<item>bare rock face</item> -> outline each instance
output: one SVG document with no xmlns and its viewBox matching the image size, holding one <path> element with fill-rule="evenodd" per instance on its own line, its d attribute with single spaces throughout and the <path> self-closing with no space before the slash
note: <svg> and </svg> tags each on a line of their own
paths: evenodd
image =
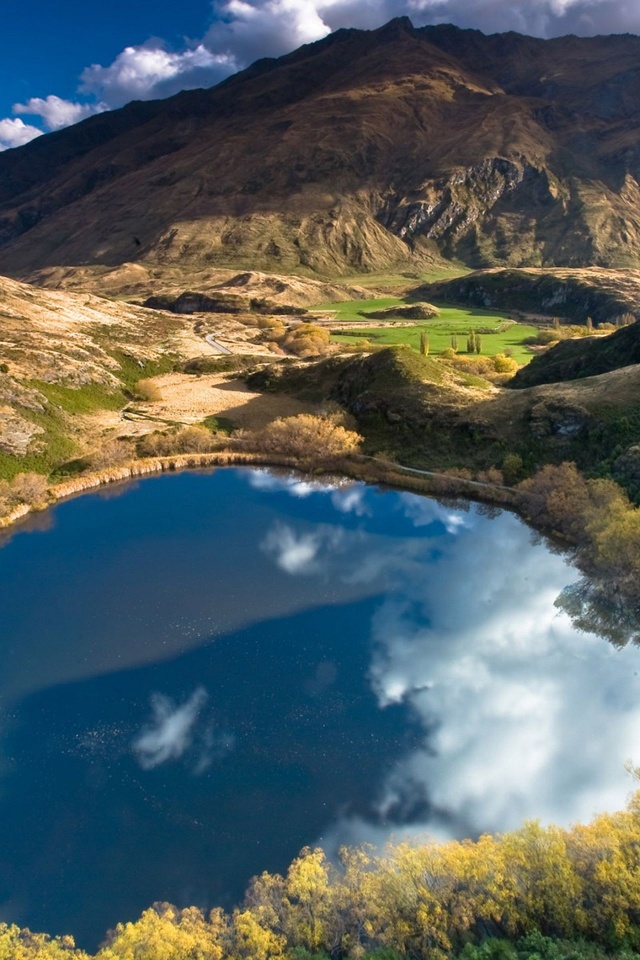
<svg viewBox="0 0 640 960">
<path fill-rule="evenodd" d="M 476 265 L 640 266 L 640 71 L 640 37 L 628 36 L 542 40 L 511 34 L 486 36 L 476 31 L 441 26 L 416 29 L 405 18 L 374 31 L 343 30 L 277 60 L 263 60 L 212 89 L 184 92 L 166 101 L 133 103 L 0 155 L 0 273 L 18 274 L 73 265 L 127 266 L 122 282 L 135 283 L 135 264 L 202 270 L 228 268 L 327 276 L 426 264 L 442 254 Z"/>
<path fill-rule="evenodd" d="M 0 408 L 0 452 L 18 456 L 24 456 L 28 453 L 33 451 L 33 439 L 39 435 L 45 431 L 40 427 L 18 415 L 9 408 Z"/>
</svg>

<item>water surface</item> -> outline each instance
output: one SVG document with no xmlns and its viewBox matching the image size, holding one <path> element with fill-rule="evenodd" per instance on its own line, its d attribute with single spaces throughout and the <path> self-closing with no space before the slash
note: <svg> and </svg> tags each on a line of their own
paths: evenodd
<svg viewBox="0 0 640 960">
<path fill-rule="evenodd" d="M 427 831 L 446 838 L 514 828 L 527 816 L 564 823 L 622 806 L 632 786 L 623 762 L 640 753 L 640 649 L 631 645 L 619 650 L 592 634 L 579 633 L 553 602 L 577 574 L 511 514 L 440 505 L 426 498 L 353 484 L 319 485 L 265 471 L 229 470 L 158 477 L 61 504 L 49 513 L 41 531 L 17 531 L 0 551 L 0 918 L 54 933 L 70 932 L 91 949 L 114 922 L 134 918 L 154 900 L 228 906 L 239 898 L 252 873 L 283 869 L 303 845 L 320 841 L 331 851 L 340 844 Z"/>
</svg>

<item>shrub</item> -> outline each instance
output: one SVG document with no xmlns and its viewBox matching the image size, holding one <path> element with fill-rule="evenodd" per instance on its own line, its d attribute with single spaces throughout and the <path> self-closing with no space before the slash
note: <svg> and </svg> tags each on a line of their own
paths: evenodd
<svg viewBox="0 0 640 960">
<path fill-rule="evenodd" d="M 43 475 L 35 473 L 22 473 L 15 476 L 10 485 L 10 495 L 14 502 L 32 505 L 44 505 L 48 497 L 48 484 L 46 479 Z"/>
<path fill-rule="evenodd" d="M 518 454 L 514 453 L 508 453 L 504 458 L 502 464 L 502 473 L 504 478 L 504 482 L 508 485 L 514 484 L 522 479 L 524 471 L 524 465 L 522 457 Z"/>
<path fill-rule="evenodd" d="M 19 506 L 23 504 L 31 506 L 42 507 L 46 505 L 48 498 L 48 484 L 46 478 L 40 474 L 34 473 L 22 473 L 17 475 L 10 481 L 0 481 L 0 516 L 6 515 Z"/>
<path fill-rule="evenodd" d="M 97 470 L 109 468 L 123 463 L 132 458 L 134 454 L 134 449 L 132 443 L 122 440 L 113 439 L 106 442 L 95 452 L 89 458 L 89 463 L 92 468 Z"/>
<path fill-rule="evenodd" d="M 507 356 L 503 353 L 500 353 L 495 356 L 493 361 L 495 370 L 497 373 L 506 374 L 513 374 L 518 368 L 518 364 L 514 359 Z"/>
<path fill-rule="evenodd" d="M 329 331 L 309 323 L 302 323 L 287 332 L 282 344 L 289 352 L 301 357 L 316 356 L 326 352 L 330 339 Z"/>
<path fill-rule="evenodd" d="M 134 393 L 137 399 L 147 402 L 156 402 L 162 400 L 162 395 L 159 388 L 152 379 L 141 379 L 134 385 Z"/>
<path fill-rule="evenodd" d="M 184 453 L 209 452 L 217 448 L 218 444 L 215 437 L 210 430 L 203 426 L 196 425 L 166 432 L 148 434 L 137 443 L 137 454 L 142 457 L 170 456 Z"/>
<path fill-rule="evenodd" d="M 486 470 L 480 471 L 477 475 L 477 479 L 478 481 L 492 485 L 503 485 L 504 481 L 504 477 L 502 471 L 497 468 L 492 466 Z"/>
<path fill-rule="evenodd" d="M 347 429 L 330 418 L 319 417 L 308 414 L 302 414 L 297 416 L 275 420 L 262 431 L 245 435 L 252 445 L 259 449 L 298 456 L 316 455 L 320 457 L 332 457 L 344 455 L 356 451 L 363 440 L 358 433 Z"/>
</svg>

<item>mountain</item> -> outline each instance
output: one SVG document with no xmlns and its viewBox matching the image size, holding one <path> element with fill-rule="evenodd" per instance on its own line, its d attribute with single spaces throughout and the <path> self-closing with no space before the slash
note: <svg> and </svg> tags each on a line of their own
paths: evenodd
<svg viewBox="0 0 640 960">
<path fill-rule="evenodd" d="M 401 18 L 376 31 L 342 30 L 277 60 L 263 60 L 211 89 L 185 92 L 165 101 L 130 104 L 0 155 L 0 272 L 17 276 L 50 266 L 97 264 L 111 266 L 133 261 L 193 269 L 228 266 L 329 275 L 420 265 L 443 254 L 479 267 L 498 264 L 639 266 L 640 262 L 640 37 L 628 36 L 539 40 L 511 33 L 491 36 L 447 26 L 416 28 Z"/>
</svg>

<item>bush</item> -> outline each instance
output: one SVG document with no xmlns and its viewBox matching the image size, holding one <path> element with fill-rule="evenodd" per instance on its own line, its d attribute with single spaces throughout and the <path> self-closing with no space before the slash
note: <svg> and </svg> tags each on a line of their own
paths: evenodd
<svg viewBox="0 0 640 960">
<path fill-rule="evenodd" d="M 504 477 L 502 471 L 495 467 L 491 467 L 486 470 L 480 471 L 477 475 L 477 481 L 492 485 L 503 485 L 504 481 Z"/>
<path fill-rule="evenodd" d="M 48 496 L 48 484 L 46 479 L 43 475 L 35 473 L 22 473 L 15 476 L 13 480 L 10 484 L 11 498 L 15 503 L 22 503 L 32 505 L 43 505 L 47 502 Z"/>
<path fill-rule="evenodd" d="M 288 331 L 281 345 L 290 352 L 300 357 L 316 356 L 325 353 L 330 343 L 329 331 L 309 323 L 302 323 Z"/>
<path fill-rule="evenodd" d="M 507 356 L 503 353 L 499 353 L 494 358 L 494 368 L 497 373 L 506 374 L 514 374 L 518 368 L 518 364 L 514 359 Z"/>
<path fill-rule="evenodd" d="M 196 425 L 168 432 L 148 434 L 137 443 L 137 454 L 142 457 L 152 457 L 176 455 L 186 453 L 209 452 L 218 448 L 218 442 L 210 430 L 203 426 Z"/>
<path fill-rule="evenodd" d="M 297 416 L 275 420 L 260 432 L 245 434 L 246 439 L 257 449 L 299 456 L 335 457 L 355 452 L 363 441 L 358 433 L 347 429 L 328 417 L 324 418 L 306 414 L 302 414 Z"/>
<path fill-rule="evenodd" d="M 119 465 L 131 459 L 134 455 L 134 448 L 132 443 L 122 440 L 113 439 L 106 442 L 95 452 L 89 458 L 89 464 L 93 469 L 100 470 Z"/>
<path fill-rule="evenodd" d="M 502 464 L 502 470 L 504 481 L 507 485 L 511 485 L 521 480 L 524 472 L 524 463 L 522 458 L 519 454 L 513 453 L 509 453 L 504 458 Z"/>
<path fill-rule="evenodd" d="M 134 387 L 135 398 L 147 402 L 156 402 L 162 400 L 162 395 L 159 388 L 152 379 L 142 379 L 137 382 Z"/>
<path fill-rule="evenodd" d="M 9 514 L 12 510 L 21 505 L 44 507 L 48 499 L 48 484 L 46 479 L 43 475 L 35 473 L 22 473 L 17 475 L 10 481 L 0 481 L 0 516 Z"/>
</svg>

